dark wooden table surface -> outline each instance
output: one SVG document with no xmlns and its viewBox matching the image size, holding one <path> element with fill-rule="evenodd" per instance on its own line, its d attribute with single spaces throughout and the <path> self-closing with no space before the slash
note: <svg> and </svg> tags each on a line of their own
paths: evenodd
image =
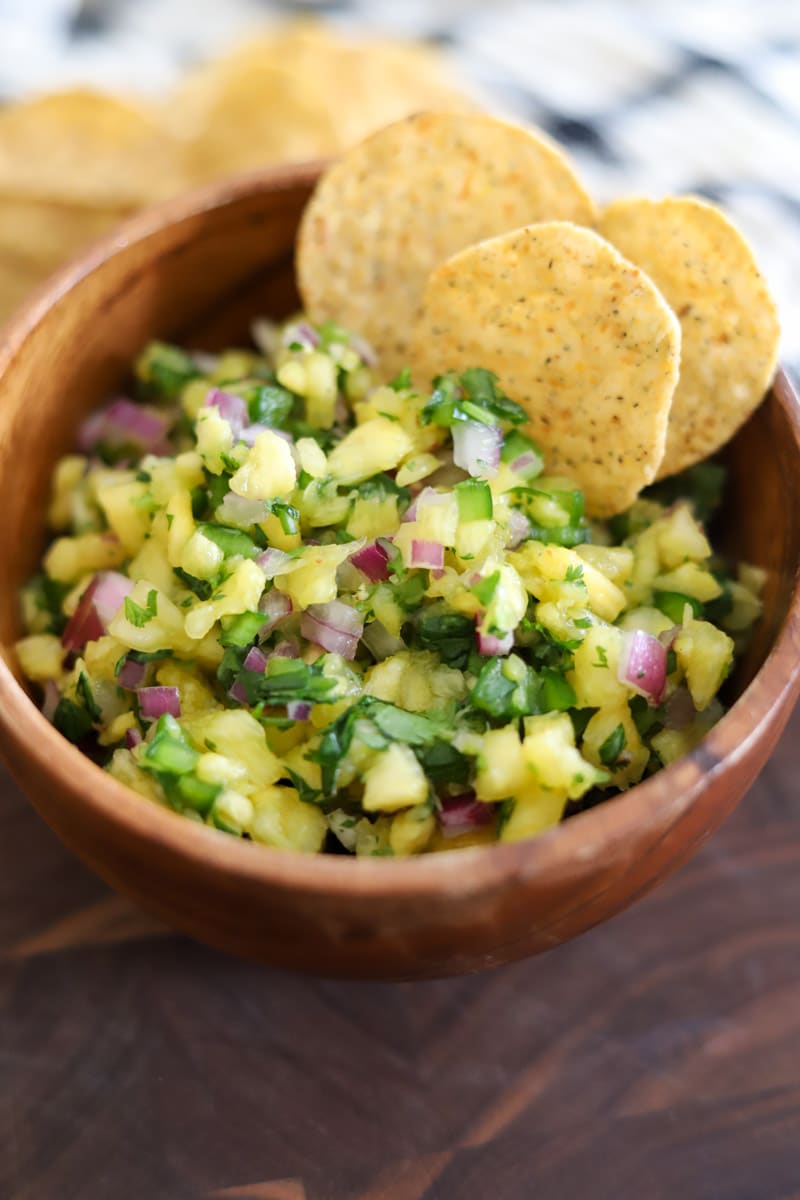
<svg viewBox="0 0 800 1200">
<path fill-rule="evenodd" d="M 226 958 L 160 928 L 108 891 L 62 848 L 4 775 L 0 783 L 0 1197 L 4 1200 L 243 1200 L 661 1200 L 775 1200 L 800 1194 L 800 711 L 769 765 L 735 816 L 687 867 L 633 911 L 548 956 L 478 977 L 417 984 L 354 984 L 297 978 Z"/>
</svg>

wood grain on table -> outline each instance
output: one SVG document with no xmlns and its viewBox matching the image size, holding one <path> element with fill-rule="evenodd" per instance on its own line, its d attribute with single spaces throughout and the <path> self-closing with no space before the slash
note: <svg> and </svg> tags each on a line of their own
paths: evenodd
<svg viewBox="0 0 800 1200">
<path fill-rule="evenodd" d="M 61 847 L 4 774 L 0 780 L 0 1196 L 5 1200 L 470 1200 L 674 1200 L 777 1200 L 800 1195 L 800 709 L 765 771 L 734 817 L 678 875 L 627 914 L 544 957 L 481 976 L 419 984 L 353 984 L 298 978 L 226 958 L 163 929 L 113 895 Z"/>
</svg>

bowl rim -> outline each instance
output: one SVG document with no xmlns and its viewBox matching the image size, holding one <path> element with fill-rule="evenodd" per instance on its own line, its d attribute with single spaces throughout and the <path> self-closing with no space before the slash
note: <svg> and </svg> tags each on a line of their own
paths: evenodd
<svg viewBox="0 0 800 1200">
<path fill-rule="evenodd" d="M 779 708 L 800 688 L 800 567 L 798 563 L 789 607 L 768 655 L 747 687 L 694 751 L 634 787 L 530 839 L 405 858 L 355 858 L 279 850 L 222 833 L 162 807 L 118 782 L 69 742 L 47 721 L 4 660 L 0 657 L 0 733 L 7 759 L 34 759 L 71 804 L 86 805 L 98 820 L 127 834 L 131 848 L 156 842 L 165 853 L 203 868 L 280 889 L 316 895 L 347 894 L 361 898 L 459 897 L 502 886 L 509 879 L 577 872 L 584 860 L 601 856 L 609 844 L 623 844 L 655 808 L 667 809 L 675 822 L 696 801 L 711 776 L 733 769 Z M 313 162 L 265 169 L 195 189 L 135 215 L 45 280 L 0 333 L 0 379 L 43 317 L 118 252 L 161 232 L 164 228 L 261 193 L 311 185 L 325 164 Z M 800 395 L 786 372 L 779 366 L 771 388 L 788 421 L 800 456 Z"/>
</svg>

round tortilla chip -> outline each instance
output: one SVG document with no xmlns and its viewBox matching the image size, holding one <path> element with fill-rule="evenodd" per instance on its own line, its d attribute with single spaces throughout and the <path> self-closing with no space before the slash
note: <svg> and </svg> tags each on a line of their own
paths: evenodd
<svg viewBox="0 0 800 1200">
<path fill-rule="evenodd" d="M 113 97 L 81 89 L 52 94 L 0 110 L 0 192 L 6 195 L 35 197 L 90 206 L 134 207 L 173 193 L 183 185 L 173 141 L 158 125 L 148 109 Z"/>
<path fill-rule="evenodd" d="M 651 276 L 682 324 L 682 346 L 680 376 L 670 416 L 665 455 L 657 477 L 669 476 L 714 453 L 727 442 L 762 400 L 776 369 L 780 328 L 774 303 L 745 238 L 719 209 L 701 199 L 687 196 L 656 201 L 638 198 L 618 200 L 607 207 L 600 220 L 600 232 Z"/>
<path fill-rule="evenodd" d="M 409 341 L 429 273 L 453 254 L 478 241 L 541 220 L 560 219 L 589 224 L 594 218 L 594 206 L 562 153 L 542 136 L 488 115 L 427 112 L 386 127 L 350 151 L 323 176 L 304 213 L 298 236 L 297 265 L 299 289 L 312 320 L 332 319 L 366 337 L 377 351 L 381 369 L 388 378 L 409 364 Z"/>
<path fill-rule="evenodd" d="M 680 325 L 652 281 L 595 232 L 566 222 L 549 222 L 516 230 L 463 250 L 433 271 L 425 291 L 423 312 L 414 335 L 414 372 L 418 384 L 427 386 L 435 374 L 480 366 L 495 372 L 508 395 L 525 408 L 530 418 L 528 430 L 544 451 L 548 472 L 569 475 L 584 489 L 588 513 L 603 518 L 625 510 L 644 486 L 652 481 L 662 459 L 671 400 L 679 373 Z"/>
<path fill-rule="evenodd" d="M 234 72 L 223 61 L 195 71 L 172 96 L 165 115 L 173 134 L 184 141 L 183 165 L 191 181 L 205 181 L 279 162 L 301 161 L 330 155 L 342 147 L 329 99 L 316 82 L 300 79 L 292 71 L 266 62 L 247 60 Z"/>
</svg>

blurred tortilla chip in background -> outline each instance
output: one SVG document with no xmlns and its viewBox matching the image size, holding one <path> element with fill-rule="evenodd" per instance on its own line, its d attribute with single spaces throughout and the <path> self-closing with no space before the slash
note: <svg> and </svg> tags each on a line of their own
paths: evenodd
<svg viewBox="0 0 800 1200">
<path fill-rule="evenodd" d="M 323 158 L 340 152 L 382 125 L 427 107 L 460 111 L 475 108 L 439 53 L 420 44 L 377 39 L 346 39 L 320 23 L 304 22 L 285 25 L 254 39 L 220 59 L 189 71 L 170 94 L 155 102 L 78 88 L 31 99 L 0 109 L 0 321 L 10 314 L 40 280 L 99 236 L 142 207 L 199 183 L 277 163 Z"/>
</svg>

